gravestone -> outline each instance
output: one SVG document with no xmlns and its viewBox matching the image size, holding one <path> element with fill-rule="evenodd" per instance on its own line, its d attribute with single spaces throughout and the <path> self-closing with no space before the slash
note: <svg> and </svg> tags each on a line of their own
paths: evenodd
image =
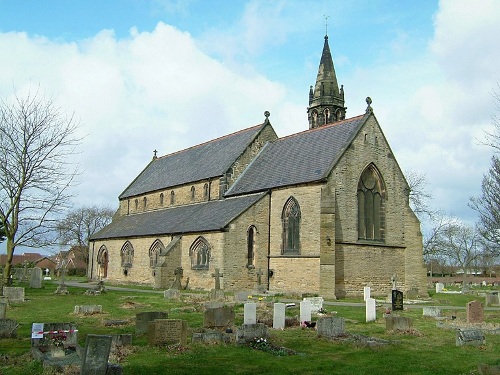
<svg viewBox="0 0 500 375">
<path fill-rule="evenodd" d="M 151 345 L 160 345 L 167 344 L 165 345 L 179 344 L 184 346 L 187 345 L 187 321 L 178 319 L 156 319 L 153 321 L 148 323 L 148 343 Z"/>
<path fill-rule="evenodd" d="M 371 297 L 371 288 L 369 286 L 365 286 L 364 289 L 363 293 L 364 299 L 365 302 L 366 300 L 366 299 Z"/>
<path fill-rule="evenodd" d="M 112 348 L 127 346 L 131 346 L 132 344 L 132 334 L 113 334 L 111 335 L 112 341 Z"/>
<path fill-rule="evenodd" d="M 42 269 L 38 267 L 34 267 L 31 273 L 30 283 L 30 287 L 33 288 L 39 289 L 42 288 Z"/>
<path fill-rule="evenodd" d="M 392 310 L 395 311 L 399 310 L 403 310 L 403 292 L 395 289 L 393 289 L 392 292 Z"/>
<path fill-rule="evenodd" d="M 386 321 L 386 331 L 407 331 L 411 329 L 412 327 L 412 322 L 410 318 L 409 317 L 393 316 L 387 316 L 385 317 Z"/>
<path fill-rule="evenodd" d="M 476 323 L 483 323 L 484 319 L 483 306 L 481 305 L 483 304 L 478 301 L 472 301 L 468 303 L 467 303 L 466 307 L 467 319 L 467 323 L 471 324 Z"/>
<path fill-rule="evenodd" d="M 268 339 L 268 330 L 266 325 L 262 323 L 253 324 L 247 325 L 243 324 L 242 326 L 237 327 L 236 338 L 236 343 L 241 344 L 246 344 L 252 342 L 254 339 L 259 338 Z"/>
<path fill-rule="evenodd" d="M 15 268 L 14 271 L 14 278 L 18 280 L 18 281 L 22 281 L 23 278 L 25 274 L 25 272 L 24 268 Z"/>
<path fill-rule="evenodd" d="M 177 289 L 169 289 L 164 291 L 164 298 L 166 299 L 175 300 L 179 300 L 180 298 L 180 291 Z"/>
<path fill-rule="evenodd" d="M 436 317 L 440 317 L 441 315 L 441 308 L 433 306 L 429 306 L 427 307 L 423 307 L 423 316 Z"/>
<path fill-rule="evenodd" d="M 95 314 L 102 313 L 102 305 L 78 305 L 74 307 L 74 314 L 78 314 L 89 315 Z"/>
<path fill-rule="evenodd" d="M 273 318 L 273 328 L 276 329 L 284 329 L 285 327 L 286 313 L 285 314 L 286 306 L 284 303 L 275 303 L 274 305 Z"/>
<path fill-rule="evenodd" d="M 442 292 L 444 288 L 444 284 L 439 282 L 435 284 L 435 291 L 436 293 L 440 293 Z"/>
<path fill-rule="evenodd" d="M 211 344 L 215 344 L 224 343 L 228 344 L 231 343 L 231 334 L 222 332 L 218 330 L 205 330 L 202 332 L 197 332 L 193 333 L 191 342 L 196 343 L 194 342 L 199 342 Z"/>
<path fill-rule="evenodd" d="M 310 301 L 311 305 L 311 313 L 317 313 L 323 309 L 323 304 L 324 300 L 323 297 L 306 297 L 302 299 Z"/>
<path fill-rule="evenodd" d="M 207 308 L 204 313 L 204 319 L 203 326 L 207 328 L 222 327 L 226 327 L 230 326 L 234 324 L 235 314 L 233 307 L 229 306 L 220 306 L 222 307 Z"/>
<path fill-rule="evenodd" d="M 111 346 L 112 338 L 108 335 L 99 335 L 89 334 L 86 339 L 86 343 L 83 355 L 81 370 L 81 375 L 106 375 L 108 368 L 108 362 Z"/>
<path fill-rule="evenodd" d="M 63 335 L 65 337 L 64 344 L 65 348 L 77 348 L 77 334 L 78 330 L 76 325 L 73 323 L 32 323 L 32 347 L 38 348 L 38 347 L 46 345 L 55 336 Z"/>
<path fill-rule="evenodd" d="M 414 287 L 409 289 L 406 292 L 407 299 L 417 299 L 419 295 L 419 289 Z"/>
<path fill-rule="evenodd" d="M 477 329 L 458 329 L 456 336 L 456 346 L 463 346 L 467 345 L 474 346 L 480 346 L 485 344 L 485 339 L 484 335 L 482 331 Z"/>
<path fill-rule="evenodd" d="M 486 294 L 486 302 L 485 304 L 486 306 L 499 305 L 500 303 L 498 292 L 493 292 L 495 293 L 490 293 Z"/>
<path fill-rule="evenodd" d="M 156 319 L 165 319 L 169 318 L 167 312 L 144 312 L 140 313 L 136 313 L 136 334 L 146 334 L 148 331 L 148 323 Z"/>
<path fill-rule="evenodd" d="M 345 331 L 345 322 L 344 318 L 338 317 L 320 317 L 317 322 L 316 329 L 317 327 L 318 337 L 334 338 L 343 335 Z"/>
<path fill-rule="evenodd" d="M 15 303 L 24 302 L 25 300 L 25 289 L 22 287 L 10 287 L 4 286 L 3 289 L 3 294 L 6 299 L 8 303 Z"/>
<path fill-rule="evenodd" d="M 4 302 L 0 302 L 0 319 L 4 319 L 6 318 L 6 314 L 7 304 Z"/>
<path fill-rule="evenodd" d="M 248 296 L 253 294 L 249 291 L 239 291 L 235 293 L 234 296 L 236 302 L 244 302 L 248 300 Z"/>
<path fill-rule="evenodd" d="M 366 306 L 365 310 L 366 314 L 366 322 L 371 322 L 376 320 L 376 303 L 375 299 L 371 298 L 369 298 L 364 302 L 366 302 Z"/>
<path fill-rule="evenodd" d="M 17 329 L 19 324 L 18 324 L 16 320 L 11 319 L 7 319 L 3 318 L 5 319 L 0 319 L 0 338 L 16 338 L 17 336 Z"/>
<path fill-rule="evenodd" d="M 300 302 L 300 323 L 307 322 L 311 322 L 311 302 L 308 300 L 304 300 Z"/>
<path fill-rule="evenodd" d="M 244 306 L 244 324 L 256 324 L 257 322 L 256 311 L 256 307 L 257 307 L 256 303 L 245 303 Z"/>
</svg>

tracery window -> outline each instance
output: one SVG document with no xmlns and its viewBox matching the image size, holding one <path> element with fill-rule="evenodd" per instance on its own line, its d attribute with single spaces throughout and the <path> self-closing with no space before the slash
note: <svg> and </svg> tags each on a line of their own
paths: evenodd
<svg viewBox="0 0 500 375">
<path fill-rule="evenodd" d="M 157 266 L 159 258 L 161 252 L 164 248 L 164 246 L 161 240 L 157 239 L 156 239 L 151 246 L 149 250 L 150 266 L 151 268 L 155 268 Z"/>
<path fill-rule="evenodd" d="M 131 267 L 133 262 L 134 252 L 134 250 L 132 244 L 128 241 L 126 241 L 121 250 L 121 263 L 122 267 L 127 268 Z"/>
<path fill-rule="evenodd" d="M 367 240 L 384 241 L 384 212 L 385 186 L 382 177 L 380 173 L 374 164 L 370 164 L 362 173 L 358 185 L 357 195 L 358 197 L 358 239 Z"/>
<path fill-rule="evenodd" d="M 209 244 L 206 239 L 200 236 L 193 243 L 190 248 L 189 254 L 191 259 L 191 268 L 195 270 L 203 270 L 209 268 L 210 254 L 210 248 Z"/>
<path fill-rule="evenodd" d="M 300 228 L 301 214 L 300 207 L 297 201 L 294 197 L 290 197 L 285 204 L 283 209 L 282 216 L 282 241 L 283 239 L 282 248 L 282 254 L 291 253 L 300 253 Z"/>
</svg>

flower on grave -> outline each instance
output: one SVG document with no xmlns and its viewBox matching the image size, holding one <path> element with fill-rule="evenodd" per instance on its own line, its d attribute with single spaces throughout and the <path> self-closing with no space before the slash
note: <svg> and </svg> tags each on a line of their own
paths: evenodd
<svg viewBox="0 0 500 375">
<path fill-rule="evenodd" d="M 52 336 L 50 339 L 51 342 L 53 346 L 58 347 L 63 347 L 64 345 L 64 341 L 66 341 L 67 337 L 66 335 L 62 334 L 57 334 L 59 335 Z"/>
<path fill-rule="evenodd" d="M 251 295 L 250 295 L 246 298 L 251 299 L 254 297 Z"/>
<path fill-rule="evenodd" d="M 259 297 L 258 300 L 261 301 L 263 300 L 263 297 Z"/>
</svg>

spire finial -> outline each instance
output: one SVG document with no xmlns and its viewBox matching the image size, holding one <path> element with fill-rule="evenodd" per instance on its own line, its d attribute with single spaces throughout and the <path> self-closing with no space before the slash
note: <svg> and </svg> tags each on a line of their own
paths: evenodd
<svg viewBox="0 0 500 375">
<path fill-rule="evenodd" d="M 328 37 L 328 20 L 329 16 L 328 15 L 324 15 L 325 21 L 325 37 Z"/>
<path fill-rule="evenodd" d="M 368 98 L 367 96 L 366 101 L 367 104 L 366 113 L 371 113 L 373 110 L 371 106 L 372 102 L 372 100 L 369 96 Z"/>
<path fill-rule="evenodd" d="M 265 119 L 264 123 L 267 124 L 269 123 L 269 119 L 270 113 L 269 111 L 265 111 L 264 113 L 265 117 Z"/>
</svg>

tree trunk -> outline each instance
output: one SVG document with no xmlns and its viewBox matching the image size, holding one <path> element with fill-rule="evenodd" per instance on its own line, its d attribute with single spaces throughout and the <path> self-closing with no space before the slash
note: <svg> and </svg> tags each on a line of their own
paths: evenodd
<svg viewBox="0 0 500 375">
<path fill-rule="evenodd" d="M 3 274 L 3 285 L 9 285 L 9 279 L 10 273 L 12 266 L 12 261 L 15 248 L 15 246 L 13 242 L 10 238 L 7 238 L 7 250 L 6 248 L 7 253 L 6 262 Z M 2 289 L 2 295 L 3 293 L 3 287 Z"/>
</svg>

